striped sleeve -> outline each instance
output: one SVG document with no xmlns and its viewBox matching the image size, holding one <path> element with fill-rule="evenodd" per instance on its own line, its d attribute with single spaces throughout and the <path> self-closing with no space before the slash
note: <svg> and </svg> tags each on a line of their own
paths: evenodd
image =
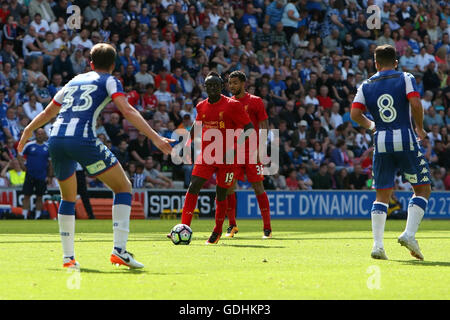
<svg viewBox="0 0 450 320">
<path fill-rule="evenodd" d="M 56 105 L 61 106 L 63 102 L 64 98 L 65 88 L 66 90 L 67 85 L 66 85 L 56 93 L 52 100 Z"/>
<path fill-rule="evenodd" d="M 106 89 L 108 93 L 108 96 L 112 98 L 110 99 L 113 99 L 118 96 L 122 95 L 125 96 L 123 88 L 121 83 L 119 80 L 112 76 L 109 76 L 106 82 Z"/>
<path fill-rule="evenodd" d="M 358 89 L 352 104 L 352 109 L 355 108 L 360 109 L 364 111 L 366 110 L 366 103 L 363 91 L 363 85 L 365 84 L 361 84 Z"/>
<path fill-rule="evenodd" d="M 404 75 L 406 91 L 406 95 L 408 99 L 413 98 L 411 97 L 416 97 L 420 98 L 420 94 L 418 91 L 416 81 L 413 75 L 405 72 Z"/>
</svg>

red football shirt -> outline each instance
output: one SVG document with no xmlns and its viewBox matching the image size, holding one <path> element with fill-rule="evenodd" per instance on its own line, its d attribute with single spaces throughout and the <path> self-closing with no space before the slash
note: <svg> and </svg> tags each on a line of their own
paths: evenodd
<svg viewBox="0 0 450 320">
<path fill-rule="evenodd" d="M 212 104 L 208 102 L 208 99 L 203 100 L 196 106 L 197 110 L 197 114 L 196 121 L 201 122 L 202 126 L 202 151 L 200 155 L 201 159 L 201 163 L 211 163 L 211 159 L 203 159 L 204 153 L 206 157 L 209 153 L 213 158 L 215 155 L 215 151 L 208 147 L 211 143 L 215 143 L 215 137 L 213 138 L 204 139 L 206 134 L 210 134 L 209 130 L 214 129 L 219 130 L 222 135 L 222 140 L 219 142 L 222 147 L 223 155 L 225 155 L 227 148 L 234 147 L 234 143 L 226 140 L 226 129 L 237 129 L 242 128 L 251 122 L 249 116 L 240 102 L 222 95 L 221 98 L 218 102 Z"/>
<path fill-rule="evenodd" d="M 154 94 L 150 95 L 149 95 L 146 93 L 142 95 L 143 106 L 144 110 L 153 110 L 157 107 L 156 106 L 158 103 L 156 96 Z"/>
<path fill-rule="evenodd" d="M 171 85 L 176 85 L 178 82 L 172 75 L 168 74 L 167 73 L 164 79 L 158 74 L 154 79 L 156 89 L 159 89 L 161 81 L 166 79 L 167 85 L 166 91 L 169 92 L 171 91 Z"/>
<path fill-rule="evenodd" d="M 133 105 L 131 106 L 136 107 L 139 103 L 140 97 L 137 91 L 133 90 L 127 93 L 126 92 L 126 96 L 130 105 Z"/>
<path fill-rule="evenodd" d="M 319 100 L 319 105 L 323 106 L 324 109 L 328 109 L 332 107 L 333 103 L 332 99 L 329 96 L 325 97 L 319 95 L 318 97 L 317 95 L 318 102 Z"/>
<path fill-rule="evenodd" d="M 237 99 L 234 95 L 232 98 L 242 103 L 246 112 L 248 113 L 256 132 L 257 136 L 257 143 L 259 146 L 259 122 L 266 120 L 268 117 L 264 104 L 263 100 L 259 97 L 251 94 L 247 92 L 241 99 Z M 247 139 L 245 147 L 246 159 L 247 164 L 249 153 L 250 153 L 249 140 Z"/>
<path fill-rule="evenodd" d="M 259 122 L 266 120 L 268 116 L 266 112 L 263 100 L 259 97 L 251 94 L 247 92 L 241 99 L 237 99 L 234 95 L 232 98 L 242 103 L 246 112 L 248 113 L 256 132 L 260 131 L 259 130 Z"/>
</svg>

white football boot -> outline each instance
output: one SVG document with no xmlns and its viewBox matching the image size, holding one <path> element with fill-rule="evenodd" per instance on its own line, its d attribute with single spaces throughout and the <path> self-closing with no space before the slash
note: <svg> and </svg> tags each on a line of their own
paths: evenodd
<svg viewBox="0 0 450 320">
<path fill-rule="evenodd" d="M 63 267 L 65 268 L 77 270 L 79 271 L 80 269 L 80 264 L 72 257 L 65 257 L 67 258 L 63 258 Z"/>
<path fill-rule="evenodd" d="M 144 265 L 134 259 L 134 255 L 132 253 L 125 251 L 121 253 L 119 253 L 115 248 L 110 256 L 110 260 L 112 264 L 118 266 L 122 265 L 126 266 L 130 268 L 136 268 L 134 269 L 142 268 L 145 266 Z"/>
<path fill-rule="evenodd" d="M 414 236 L 409 236 L 404 232 L 399 236 L 398 241 L 401 245 L 406 247 L 409 251 L 410 249 L 410 254 L 414 257 L 420 260 L 424 260 L 424 258 L 421 252 L 417 241 Z"/>
<path fill-rule="evenodd" d="M 373 259 L 388 260 L 388 258 L 385 252 L 384 248 L 379 248 L 374 246 L 371 253 L 371 256 Z"/>
</svg>

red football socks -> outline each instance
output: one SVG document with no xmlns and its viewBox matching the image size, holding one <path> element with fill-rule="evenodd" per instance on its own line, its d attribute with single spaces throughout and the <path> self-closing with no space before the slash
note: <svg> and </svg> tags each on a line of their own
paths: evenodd
<svg viewBox="0 0 450 320">
<path fill-rule="evenodd" d="M 216 198 L 216 204 L 215 225 L 214 232 L 219 233 L 217 234 L 222 234 L 222 229 L 223 223 L 225 219 L 227 208 L 227 199 L 226 199 L 222 201 L 218 201 Z"/>
<path fill-rule="evenodd" d="M 182 213 L 181 222 L 183 224 L 190 226 L 192 219 L 193 215 L 193 211 L 195 210 L 197 204 L 198 196 L 198 195 L 187 192 L 186 195 Z"/>
<path fill-rule="evenodd" d="M 232 226 L 236 226 L 236 195 L 233 191 L 233 193 L 227 196 L 227 216 L 229 221 L 229 225 Z"/>
<path fill-rule="evenodd" d="M 263 219 L 264 229 L 270 229 L 271 231 L 270 216 L 270 207 L 268 198 L 266 192 L 256 196 L 261 213 L 262 219 Z"/>
</svg>

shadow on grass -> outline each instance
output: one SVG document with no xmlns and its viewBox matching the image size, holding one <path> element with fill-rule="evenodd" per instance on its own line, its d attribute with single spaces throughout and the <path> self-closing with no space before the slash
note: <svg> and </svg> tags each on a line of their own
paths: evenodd
<svg viewBox="0 0 450 320">
<path fill-rule="evenodd" d="M 280 248 L 284 248 L 286 247 L 280 246 L 274 246 L 256 245 L 247 245 L 241 244 L 243 245 L 237 244 L 225 244 L 224 242 L 224 245 L 232 247 L 245 248 L 269 248 L 267 249 L 275 248 L 279 249 Z"/>
<path fill-rule="evenodd" d="M 140 275 L 142 274 L 158 276 L 166 276 L 183 275 L 187 275 L 184 273 L 177 272 L 171 273 L 153 272 L 141 269 L 128 269 L 125 267 L 113 267 L 116 268 L 108 271 L 106 271 L 82 267 L 80 270 L 81 274 L 85 273 L 90 274 L 129 274 Z M 65 272 L 67 271 L 63 269 L 49 268 L 49 271 Z"/>
<path fill-rule="evenodd" d="M 274 237 L 269 240 L 264 240 L 258 237 L 241 237 L 234 241 L 244 240 L 247 241 L 268 241 L 272 242 L 279 241 L 312 241 L 345 240 L 370 240 L 372 239 L 371 235 L 366 237 L 290 237 L 286 238 Z M 28 244 L 43 243 L 60 243 L 60 239 L 56 240 L 35 240 L 13 241 L 0 241 L 0 244 L 22 244 L 30 243 Z M 154 236 L 149 236 L 148 238 L 134 239 L 129 239 L 130 242 L 171 242 L 165 236 L 158 238 Z M 100 239 L 96 240 L 95 239 L 91 240 L 75 240 L 76 243 L 98 243 L 105 242 L 109 243 L 112 240 L 106 239 Z M 419 240 L 432 239 L 450 239 L 450 237 L 420 237 Z M 208 239 L 208 236 L 196 238 L 195 240 L 201 240 Z M 392 239 L 396 240 L 398 237 L 386 237 L 383 239 Z M 273 246 L 267 246 L 267 248 L 278 248 Z M 283 248 L 285 247 L 277 247 L 279 248 Z M 258 246 L 261 247 L 266 247 L 264 246 Z"/>
<path fill-rule="evenodd" d="M 397 262 L 408 265 L 421 266 L 433 266 L 450 267 L 450 262 L 448 261 L 430 261 L 424 260 L 426 261 L 414 260 L 406 260 L 408 261 L 402 260 L 389 260 L 392 261 Z"/>
<path fill-rule="evenodd" d="M 80 269 L 80 273 L 84 273 L 103 274 L 116 274 L 121 273 L 142 274 L 149 274 L 149 272 L 144 270 L 138 269 L 128 269 L 124 267 L 122 269 L 122 267 L 114 269 L 109 271 L 105 271 L 94 269 L 86 268 L 83 267 Z M 47 270 L 54 271 L 62 271 L 60 269 L 51 268 Z M 63 271 L 65 271 L 66 270 L 62 270 Z"/>
</svg>

